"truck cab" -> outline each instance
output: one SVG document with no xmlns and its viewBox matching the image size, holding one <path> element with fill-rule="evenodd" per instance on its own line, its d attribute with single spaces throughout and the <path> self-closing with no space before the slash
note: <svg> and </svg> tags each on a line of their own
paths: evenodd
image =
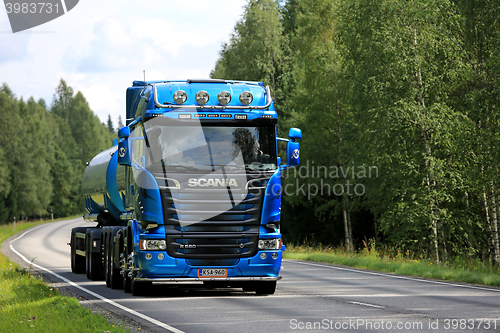
<svg viewBox="0 0 500 333">
<path fill-rule="evenodd" d="M 120 129 L 118 145 L 100 154 L 90 162 L 83 179 L 83 187 L 87 210 L 86 220 L 99 222 L 97 227 L 85 229 L 84 243 L 91 245 L 74 253 L 88 253 L 85 263 L 86 271 L 94 268 L 101 273 L 86 272 L 91 277 L 104 278 L 109 286 L 122 288 L 139 295 L 154 282 L 189 282 L 202 281 L 209 286 L 238 287 L 261 294 L 273 294 L 280 276 L 282 252 L 285 248 L 281 236 L 281 173 L 284 168 L 298 165 L 300 157 L 298 139 L 303 138 L 300 129 L 291 128 L 288 139 L 277 138 L 276 127 L 278 118 L 269 89 L 261 83 L 219 80 L 188 80 L 184 81 L 135 81 L 127 90 L 127 126 Z M 287 164 L 281 164 L 277 144 L 278 140 L 287 142 Z M 76 249 L 83 234 L 79 229 L 72 238 Z M 92 264 L 92 258 L 97 263 L 101 257 L 103 265 Z"/>
</svg>

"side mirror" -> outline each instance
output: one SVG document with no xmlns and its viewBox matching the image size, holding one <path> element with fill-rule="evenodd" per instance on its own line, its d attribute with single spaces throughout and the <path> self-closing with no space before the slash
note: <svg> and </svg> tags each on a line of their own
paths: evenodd
<svg viewBox="0 0 500 333">
<path fill-rule="evenodd" d="M 300 164 L 300 150 L 299 143 L 297 142 L 289 141 L 287 144 L 287 166 L 290 167 L 296 166 Z"/>
<path fill-rule="evenodd" d="M 302 139 L 302 131 L 300 129 L 296 128 L 290 128 L 288 136 L 293 141 L 300 139 Z"/>
<path fill-rule="evenodd" d="M 290 140 L 287 144 L 287 166 L 291 167 L 296 166 L 300 164 L 300 146 L 298 142 L 295 141 L 302 138 L 302 132 L 300 129 L 296 128 L 291 128 L 289 131 L 289 136 Z"/>
<path fill-rule="evenodd" d="M 121 138 L 128 138 L 130 135 L 130 127 L 126 126 L 121 128 L 118 131 L 118 137 Z"/>
<path fill-rule="evenodd" d="M 128 166 L 132 165 L 131 164 L 131 160 L 129 139 L 130 133 L 130 127 L 126 126 L 121 128 L 118 131 L 118 137 L 122 139 L 118 143 L 118 164 Z"/>
</svg>

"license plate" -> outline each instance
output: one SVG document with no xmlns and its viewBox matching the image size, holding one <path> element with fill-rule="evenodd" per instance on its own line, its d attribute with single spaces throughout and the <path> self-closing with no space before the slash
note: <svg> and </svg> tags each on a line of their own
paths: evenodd
<svg viewBox="0 0 500 333">
<path fill-rule="evenodd" d="M 227 269 L 198 269 L 198 277 L 202 278 L 211 277 L 227 277 Z"/>
</svg>

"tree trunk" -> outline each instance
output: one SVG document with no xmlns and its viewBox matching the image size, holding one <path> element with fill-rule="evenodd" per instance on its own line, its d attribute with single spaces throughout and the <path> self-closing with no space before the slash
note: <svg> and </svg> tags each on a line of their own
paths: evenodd
<svg viewBox="0 0 500 333">
<path fill-rule="evenodd" d="M 489 248 L 490 257 L 491 259 L 491 249 L 492 249 L 494 245 L 492 241 L 493 239 L 492 235 L 491 222 L 489 212 L 489 208 L 487 196 L 485 189 L 483 185 L 483 203 L 485 212 L 486 224 L 488 235 L 487 239 Z"/>
<path fill-rule="evenodd" d="M 494 260 L 496 263 L 500 263 L 500 253 L 499 238 L 498 231 L 497 210 L 498 208 L 496 204 L 495 195 L 495 189 L 493 181 L 491 183 L 492 200 L 491 198 L 492 205 L 491 210 L 492 208 L 492 243 L 494 247 Z"/>
<path fill-rule="evenodd" d="M 344 192 L 343 199 L 343 217 L 344 221 L 345 237 L 345 241 L 346 249 L 348 252 L 352 252 L 353 250 L 352 230 L 350 218 L 350 213 L 349 198 Z"/>
<path fill-rule="evenodd" d="M 425 144 L 425 163 L 427 171 L 426 177 L 427 187 L 429 192 L 432 197 L 436 188 L 436 182 L 434 177 L 433 168 L 431 161 L 432 154 L 429 142 L 429 137 L 425 114 L 425 99 L 423 93 L 424 89 L 421 71 L 421 66 L 419 63 L 416 76 L 420 89 L 419 98 L 419 102 L 422 112 L 424 121 L 423 128 L 423 137 Z M 439 253 L 438 230 L 438 225 L 435 212 L 434 203 L 437 207 L 438 203 L 437 198 L 430 200 L 431 213 L 430 220 L 432 228 L 434 248 L 436 258 L 436 262 L 440 263 Z M 417 57 L 417 50 L 418 46 L 417 39 L 417 32 L 415 27 L 414 30 L 414 40 L 415 54 Z"/>
</svg>

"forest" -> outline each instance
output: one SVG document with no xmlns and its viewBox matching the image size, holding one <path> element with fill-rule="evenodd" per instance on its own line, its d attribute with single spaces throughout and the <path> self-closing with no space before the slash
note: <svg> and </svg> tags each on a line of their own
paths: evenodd
<svg viewBox="0 0 500 333">
<path fill-rule="evenodd" d="M 36 101 L 31 97 L 25 101 L 17 98 L 5 82 L 0 88 L 0 113 L 2 120 L 0 124 L 0 198 L 0 224 L 9 222 L 33 219 L 63 217 L 83 213 L 85 207 L 81 189 L 81 181 L 86 165 L 96 154 L 112 146 L 116 135 L 110 117 L 106 126 L 102 124 L 90 108 L 81 92 L 76 93 L 62 79 L 56 89 L 50 108 L 43 99 Z"/>
<path fill-rule="evenodd" d="M 289 127 L 302 128 L 301 166 L 284 171 L 282 229 L 286 243 L 342 247 L 351 252 L 368 243 L 396 248 L 403 253 L 412 252 L 439 262 L 455 256 L 467 257 L 500 263 L 499 231 L 500 203 L 499 153 L 500 143 L 500 3 L 496 0 L 248 0 L 241 20 L 237 22 L 228 42 L 221 46 L 220 55 L 210 75 L 214 78 L 261 81 L 270 86 L 279 117 L 278 134 L 286 138 Z M 0 224 L 28 218 L 61 217 L 84 212 L 80 181 L 86 164 L 94 155 L 111 146 L 115 133 L 110 118 L 105 126 L 91 110 L 84 96 L 60 80 L 50 107 L 44 100 L 18 99 L 4 82 L 0 90 Z M 278 148 L 284 162 L 284 144 Z"/>
<path fill-rule="evenodd" d="M 499 212 L 499 167 L 500 29 L 500 3 L 495 0 L 314 0 L 248 0 L 242 19 L 236 24 L 228 42 L 222 45 L 219 58 L 211 74 L 212 78 L 261 81 L 270 86 L 280 119 L 278 132 L 283 138 L 291 126 L 303 129 L 301 144 L 301 166 L 285 174 L 282 224 L 286 242 L 341 246 L 350 251 L 370 242 L 396 248 L 403 253 L 412 252 L 439 262 L 458 255 L 500 263 L 498 227 Z"/>
</svg>

